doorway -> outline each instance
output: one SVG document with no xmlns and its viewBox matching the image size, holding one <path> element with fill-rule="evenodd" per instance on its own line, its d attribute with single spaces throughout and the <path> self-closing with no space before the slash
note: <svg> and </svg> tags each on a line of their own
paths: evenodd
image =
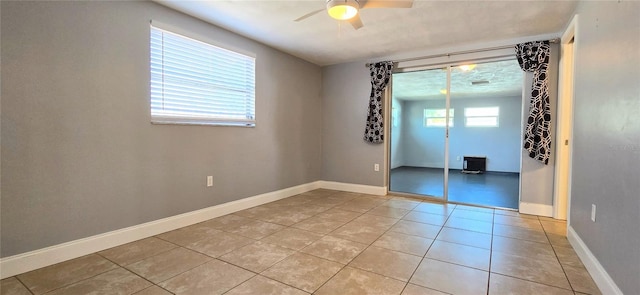
<svg viewBox="0 0 640 295">
<path fill-rule="evenodd" d="M 391 98 L 389 188 L 390 192 L 418 195 L 448 202 L 512 209 L 518 209 L 519 199 L 522 111 L 522 84 L 523 74 L 515 58 L 482 63 L 470 63 L 463 65 L 452 65 L 442 68 L 393 73 Z"/>
</svg>

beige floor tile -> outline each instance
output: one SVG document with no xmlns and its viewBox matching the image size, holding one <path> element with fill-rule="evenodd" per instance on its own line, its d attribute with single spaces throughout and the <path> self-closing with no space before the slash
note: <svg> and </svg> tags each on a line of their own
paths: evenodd
<svg viewBox="0 0 640 295">
<path fill-rule="evenodd" d="M 255 216 L 256 219 L 267 222 L 282 225 L 289 226 L 311 217 L 316 213 L 306 213 L 296 208 L 292 208 L 286 210 L 280 209 L 270 213 Z"/>
<path fill-rule="evenodd" d="M 491 272 L 514 277 L 558 287 L 565 289 L 571 289 L 566 277 L 557 259 L 532 259 L 528 257 L 517 256 L 494 251 L 491 260 Z"/>
<path fill-rule="evenodd" d="M 553 246 L 554 250 L 557 257 L 559 261 L 562 266 L 568 266 L 580 268 L 584 268 L 585 267 L 582 262 L 573 248 L 564 247 L 558 246 Z"/>
<path fill-rule="evenodd" d="M 525 294 L 548 295 L 573 295 L 572 291 L 537 283 L 493 273 L 491 273 L 490 276 L 489 291 L 489 295 L 514 295 Z"/>
<path fill-rule="evenodd" d="M 411 278 L 410 283 L 452 294 L 486 294 L 488 282 L 489 273 L 484 271 L 430 259 L 424 259 L 419 266 L 415 273 Z"/>
<path fill-rule="evenodd" d="M 411 211 L 409 210 L 398 208 L 384 206 L 380 206 L 372 209 L 365 213 L 375 215 L 393 218 L 401 218 Z"/>
<path fill-rule="evenodd" d="M 432 239 L 425 238 L 417 236 L 408 235 L 396 232 L 387 232 L 372 244 L 372 246 L 393 250 L 405 253 L 422 257 L 424 256 L 433 241 Z"/>
<path fill-rule="evenodd" d="M 335 230 L 328 235 L 356 242 L 366 244 L 371 244 L 383 234 L 388 229 L 385 227 L 376 227 L 357 222 L 352 221 L 339 228 Z"/>
<path fill-rule="evenodd" d="M 136 295 L 173 295 L 173 294 L 166 290 L 159 287 L 160 286 L 154 285 L 150 287 L 136 293 L 133 294 Z"/>
<path fill-rule="evenodd" d="M 278 262 L 293 254 L 295 251 L 272 244 L 260 242 L 255 242 L 245 246 L 222 256 L 219 259 L 258 273 L 263 271 Z"/>
<path fill-rule="evenodd" d="M 338 294 L 343 295 L 364 295 L 362 294 L 393 295 L 400 294 L 405 284 L 406 283 L 373 273 L 349 267 L 345 267 L 314 294 L 321 295 L 334 295 Z"/>
<path fill-rule="evenodd" d="M 594 295 L 600 295 L 601 293 L 599 289 L 586 269 L 587 268 L 581 267 L 563 266 L 565 272 L 568 278 L 571 285 L 575 291 L 587 294 Z"/>
<path fill-rule="evenodd" d="M 548 221 L 540 221 L 545 232 L 550 233 L 566 236 L 567 232 L 567 227 L 566 222 Z"/>
<path fill-rule="evenodd" d="M 452 213 L 456 205 L 452 204 L 445 204 L 435 203 L 423 202 L 414 208 L 413 211 L 426 212 L 426 213 L 437 214 L 441 215 L 448 216 Z"/>
<path fill-rule="evenodd" d="M 269 203 L 264 205 L 254 207 L 236 212 L 232 213 L 235 215 L 250 218 L 254 218 L 259 216 L 262 215 L 271 213 L 275 211 L 273 204 Z"/>
<path fill-rule="evenodd" d="M 229 229 L 227 228 L 237 227 L 243 224 L 245 224 L 253 220 L 253 219 L 248 218 L 241 216 L 233 214 L 229 214 L 203 222 L 202 224 L 211 228 L 222 230 Z"/>
<path fill-rule="evenodd" d="M 412 200 L 398 197 L 395 197 L 391 199 L 379 205 L 382 206 L 396 208 L 400 209 L 411 210 L 421 204 L 421 201 Z"/>
<path fill-rule="evenodd" d="M 494 209 L 467 205 L 457 205 L 456 208 L 458 210 L 463 210 L 480 212 L 493 214 L 494 213 Z"/>
<path fill-rule="evenodd" d="M 185 246 L 187 248 L 215 258 L 254 242 L 255 240 L 231 233 L 221 232 L 214 236 L 194 242 Z"/>
<path fill-rule="evenodd" d="M 448 217 L 443 215 L 436 214 L 416 211 L 412 211 L 403 217 L 402 219 L 411 221 L 425 223 L 440 226 L 444 225 Z"/>
<path fill-rule="evenodd" d="M 192 225 L 158 235 L 156 237 L 160 238 L 166 241 L 182 246 L 219 234 L 221 231 L 207 226 L 207 225 L 200 223 L 198 224 Z"/>
<path fill-rule="evenodd" d="M 261 240 L 263 242 L 278 245 L 287 248 L 295 250 L 299 250 L 309 245 L 322 237 L 322 235 L 308 231 L 292 228 L 286 228 L 271 235 Z"/>
<path fill-rule="evenodd" d="M 32 293 L 28 291 L 28 289 L 15 277 L 9 277 L 11 278 L 7 278 L 0 281 L 0 295 L 31 295 Z"/>
<path fill-rule="evenodd" d="M 375 227 L 388 229 L 401 219 L 396 218 L 392 218 L 376 215 L 366 213 L 351 221 L 351 223 L 359 223 L 367 226 L 371 226 Z"/>
<path fill-rule="evenodd" d="M 126 268 L 143 277 L 155 283 L 158 283 L 207 262 L 211 260 L 212 258 L 196 252 L 183 248 L 177 248 L 149 258 L 148 258 L 126 266 Z"/>
<path fill-rule="evenodd" d="M 342 210 L 337 208 L 333 208 L 317 215 L 317 216 L 322 217 L 326 217 L 333 220 L 340 221 L 344 221 L 345 223 L 350 221 L 361 215 L 362 215 L 362 213 L 345 210 Z"/>
<path fill-rule="evenodd" d="M 390 231 L 396 232 L 428 238 L 433 239 L 437 236 L 441 228 L 442 227 L 423 223 L 415 222 L 411 221 L 401 220 L 392 227 Z"/>
<path fill-rule="evenodd" d="M 376 207 L 385 202 L 385 199 L 365 198 L 357 198 L 352 200 L 348 201 L 337 206 L 335 208 L 343 210 L 352 211 L 357 212 L 364 213 L 375 207 Z"/>
<path fill-rule="evenodd" d="M 303 290 L 307 292 L 312 293 L 333 276 L 344 266 L 338 263 L 319 258 L 310 255 L 299 253 L 290 256 L 262 273 L 262 275 L 286 284 Z"/>
<path fill-rule="evenodd" d="M 471 246 L 486 249 L 491 249 L 492 238 L 493 237 L 489 234 L 482 233 L 459 229 L 446 227 L 443 227 L 436 239 L 437 240 Z"/>
<path fill-rule="evenodd" d="M 230 228 L 226 231 L 233 233 L 250 238 L 255 239 L 260 239 L 265 237 L 285 228 L 284 226 L 272 223 L 270 223 L 256 220 L 236 227 Z"/>
<path fill-rule="evenodd" d="M 97 253 L 104 257 L 120 265 L 127 265 L 132 263 L 167 251 L 176 248 L 176 245 L 154 237 L 144 239 L 102 251 Z"/>
<path fill-rule="evenodd" d="M 406 282 L 409 280 L 422 258 L 418 256 L 408 254 L 381 248 L 371 246 L 364 251 L 353 260 L 349 265 L 349 266 L 372 272 Z"/>
<path fill-rule="evenodd" d="M 445 293 L 435 290 L 416 285 L 412 284 L 407 284 L 407 285 L 404 290 L 403 289 L 402 295 L 447 295 L 447 293 Z"/>
<path fill-rule="evenodd" d="M 472 231 L 490 234 L 492 233 L 492 223 L 480 221 L 469 219 L 450 217 L 445 225 L 445 227 L 455 228 Z"/>
<path fill-rule="evenodd" d="M 252 295 L 256 294 L 263 295 L 304 295 L 309 293 L 300 290 L 270 279 L 262 276 L 258 275 L 229 291 L 224 295 Z"/>
<path fill-rule="evenodd" d="M 475 268 L 488 271 L 489 267 L 491 253 L 490 250 L 459 244 L 440 241 L 435 241 L 427 253 L 425 257 L 428 258 Z"/>
<path fill-rule="evenodd" d="M 457 208 L 454 211 L 451 215 L 451 217 L 462 218 L 470 219 L 475 220 L 487 222 L 493 222 L 494 214 L 480 211 L 474 211 Z"/>
<path fill-rule="evenodd" d="M 499 236 L 507 237 L 525 240 L 543 243 L 547 243 L 549 242 L 544 232 L 516 226 L 511 226 L 500 224 L 494 224 L 494 230 L 493 234 Z"/>
<path fill-rule="evenodd" d="M 541 243 L 505 237 L 493 236 L 492 250 L 513 255 L 525 257 L 532 259 L 555 259 L 555 254 L 552 246 L 548 243 Z"/>
<path fill-rule="evenodd" d="M 54 291 L 46 294 L 49 295 L 70 295 L 101 294 L 128 295 L 146 288 L 152 285 L 150 282 L 122 268 L 118 268 L 107 272 Z"/>
<path fill-rule="evenodd" d="M 16 277 L 35 294 L 41 294 L 97 275 L 108 271 L 117 268 L 117 265 L 96 254 L 92 254 L 85 256 L 60 263 L 22 274 Z"/>
<path fill-rule="evenodd" d="M 324 237 L 301 250 L 301 252 L 315 256 L 344 264 L 348 263 L 365 249 L 368 245 L 351 241 L 330 236 L 326 236 Z"/>
<path fill-rule="evenodd" d="M 524 214 L 522 214 L 516 211 L 506 210 L 495 209 L 494 214 L 505 215 L 515 217 L 533 219 L 538 219 L 538 216 L 534 215 Z"/>
<path fill-rule="evenodd" d="M 543 231 L 542 226 L 539 220 L 535 219 L 512 216 L 503 215 L 496 214 L 494 217 L 494 224 L 498 224 L 521 227 L 530 229 L 534 230 Z"/>
<path fill-rule="evenodd" d="M 560 247 L 564 247 L 573 248 L 570 243 L 566 236 L 562 235 L 559 235 L 551 233 L 546 233 L 550 243 L 555 247 L 557 246 Z"/>
<path fill-rule="evenodd" d="M 334 230 L 347 223 L 349 221 L 340 221 L 332 219 L 326 216 L 317 215 L 310 218 L 304 220 L 291 226 L 291 227 L 305 230 L 313 232 L 322 234 L 326 234 Z"/>
<path fill-rule="evenodd" d="M 235 287 L 254 276 L 255 274 L 240 268 L 218 260 L 214 260 L 183 273 L 159 284 L 162 287 L 178 295 L 183 294 L 221 294 Z"/>
<path fill-rule="evenodd" d="M 566 220 L 556 219 L 552 217 L 541 216 L 537 216 L 537 217 L 541 222 L 545 221 L 556 222 L 565 223 L 566 225 Z M 532 216 L 536 216 L 534 215 L 529 215 Z"/>
</svg>

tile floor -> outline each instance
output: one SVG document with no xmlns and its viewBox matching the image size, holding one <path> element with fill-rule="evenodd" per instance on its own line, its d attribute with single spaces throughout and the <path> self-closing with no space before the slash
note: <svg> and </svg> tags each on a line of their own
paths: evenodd
<svg viewBox="0 0 640 295">
<path fill-rule="evenodd" d="M 141 295 L 166 294 L 392 294 L 601 294 L 565 237 L 566 223 L 547 218 L 520 214 L 514 212 L 458 205 L 448 205 L 390 196 L 384 197 L 327 190 L 317 190 L 249 209 L 2 280 L 0 288 L 2 294 L 136 294 Z"/>
</svg>

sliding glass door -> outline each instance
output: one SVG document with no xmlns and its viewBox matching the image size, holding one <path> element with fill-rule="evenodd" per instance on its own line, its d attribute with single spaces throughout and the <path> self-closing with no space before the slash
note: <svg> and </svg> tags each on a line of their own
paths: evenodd
<svg viewBox="0 0 640 295">
<path fill-rule="evenodd" d="M 453 202 L 505 208 L 517 208 L 519 199 L 520 150 L 522 122 L 522 72 L 515 60 L 503 60 L 476 64 L 454 65 L 436 69 L 394 73 L 392 83 L 390 140 L 389 187 L 391 192 L 415 194 Z"/>
<path fill-rule="evenodd" d="M 393 78 L 391 111 L 390 181 L 390 190 L 394 192 L 416 194 L 446 200 L 445 172 L 446 164 L 446 136 L 449 128 L 453 126 L 453 110 L 448 110 L 447 69 L 436 69 L 402 73 L 394 73 Z"/>
</svg>

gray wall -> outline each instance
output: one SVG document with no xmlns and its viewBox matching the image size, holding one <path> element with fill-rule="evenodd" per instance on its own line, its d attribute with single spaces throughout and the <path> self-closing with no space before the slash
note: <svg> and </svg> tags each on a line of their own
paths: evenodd
<svg viewBox="0 0 640 295">
<path fill-rule="evenodd" d="M 640 2 L 580 2 L 577 11 L 579 18 L 576 38 L 573 160 L 570 211 L 570 224 L 613 279 L 624 294 L 637 294 L 640 289 L 640 213 L 640 179 L 639 175 L 640 155 Z M 590 220 L 591 204 L 597 204 L 597 214 L 595 223 Z"/>
<path fill-rule="evenodd" d="M 1 257 L 5 257 L 182 213 L 318 180 L 321 176 L 321 69 L 317 66 L 150 2 L 11 2 L 1 1 L 2 55 L 2 155 Z M 214 41 L 257 54 L 256 100 L 257 128 L 161 125 L 150 125 L 149 102 L 149 23 L 151 19 L 185 28 Z M 207 175 L 214 175 L 214 187 L 205 186 Z"/>
<path fill-rule="evenodd" d="M 370 75 L 363 62 L 348 63 L 324 67 L 322 71 L 322 114 L 323 118 L 322 143 L 322 180 L 377 186 L 384 186 L 384 173 L 386 166 L 384 159 L 384 144 L 371 144 L 363 141 L 370 89 Z M 375 163 L 380 164 L 380 171 L 376 173 L 373 169 Z"/>
<path fill-rule="evenodd" d="M 529 203 L 549 205 L 553 206 L 553 199 L 555 163 L 555 145 L 556 119 L 558 88 L 558 72 L 560 51 L 559 44 L 551 44 L 551 52 L 548 73 L 548 85 L 549 89 L 550 105 L 552 116 L 550 131 L 552 139 L 551 148 L 551 155 L 547 166 L 538 161 L 529 157 L 527 152 L 522 148 L 521 177 L 521 201 Z M 523 104 L 523 120 L 528 120 L 533 73 L 526 72 L 524 77 L 525 83 L 523 90 L 526 97 Z M 524 134 L 525 125 L 523 125 L 522 134 Z"/>
<path fill-rule="evenodd" d="M 451 107 L 454 111 L 454 126 L 449 129 L 449 168 L 454 169 L 463 169 L 463 157 L 467 155 L 481 155 L 487 157 L 487 171 L 520 172 L 521 120 L 522 96 L 516 97 L 489 97 L 455 98 L 451 99 Z M 401 144 L 403 151 L 404 166 L 444 168 L 444 128 L 424 127 L 424 109 L 432 108 L 436 109 L 445 108 L 445 100 L 405 101 L 404 132 L 405 136 Z M 465 127 L 464 109 L 470 107 L 496 107 L 500 108 L 499 127 Z M 459 155 L 460 160 L 456 160 Z"/>
</svg>

